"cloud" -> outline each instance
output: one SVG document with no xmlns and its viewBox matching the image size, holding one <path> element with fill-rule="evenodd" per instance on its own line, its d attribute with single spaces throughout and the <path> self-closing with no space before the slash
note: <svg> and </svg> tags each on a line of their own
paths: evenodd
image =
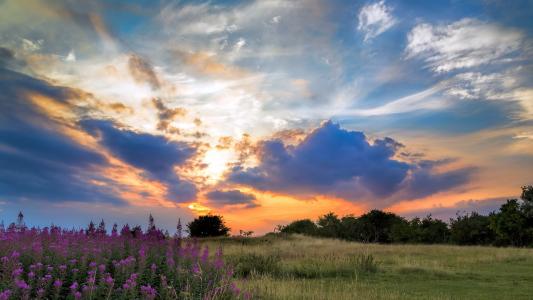
<svg viewBox="0 0 533 300">
<path fill-rule="evenodd" d="M 220 62 L 215 55 L 204 52 L 189 52 L 178 50 L 174 51 L 174 53 L 177 58 L 183 63 L 185 67 L 191 68 L 192 71 L 201 75 L 211 76 L 215 77 L 228 79 L 241 78 L 245 76 L 249 76 L 248 72 L 238 67 Z M 235 46 L 236 50 L 242 48 L 245 44 L 245 40 L 239 41 Z"/>
<path fill-rule="evenodd" d="M 178 107 L 170 109 L 164 104 L 162 100 L 158 98 L 152 99 L 152 103 L 158 111 L 158 120 L 157 129 L 160 130 L 170 132 L 176 132 L 179 130 L 175 128 L 170 128 L 170 123 L 177 117 L 181 116 L 185 116 L 186 110 Z"/>
<path fill-rule="evenodd" d="M 15 69 L 18 67 L 24 66 L 26 64 L 24 61 L 17 58 L 15 52 L 8 48 L 4 47 L 0 47 L 0 68 L 3 68 L 2 67 Z"/>
<path fill-rule="evenodd" d="M 397 20 L 392 16 L 392 12 L 391 8 L 386 5 L 384 1 L 381 1 L 376 3 L 367 5 L 362 8 L 359 13 L 358 18 L 358 27 L 357 29 L 365 34 L 364 41 L 368 41 L 373 38 L 381 34 L 389 29 L 397 23 Z"/>
<path fill-rule="evenodd" d="M 128 66 L 131 74 L 134 79 L 137 83 L 144 84 L 148 84 L 152 89 L 156 90 L 160 88 L 160 83 L 158 78 L 151 64 L 145 59 L 135 54 L 131 54 L 128 61 Z"/>
<path fill-rule="evenodd" d="M 140 133 L 127 129 L 119 129 L 114 122 L 107 120 L 86 119 L 79 122 L 81 127 L 90 134 L 97 138 L 100 144 L 121 160 L 135 167 L 146 171 L 146 177 L 160 181 L 166 185 L 168 198 L 176 202 L 183 202 L 191 200 L 196 196 L 196 188 L 193 183 L 180 179 L 173 168 L 182 165 L 195 154 L 195 149 L 183 142 L 171 141 L 163 136 Z"/>
<path fill-rule="evenodd" d="M 307 196 L 318 194 L 329 195 L 355 201 L 374 199 L 373 205 L 382 205 L 388 202 L 403 199 L 414 199 L 458 187 L 468 182 L 474 169 L 468 168 L 439 173 L 435 169 L 439 162 L 430 161 L 418 162 L 405 162 L 394 158 L 403 145 L 390 138 L 377 139 L 371 144 L 362 132 L 348 131 L 331 122 L 326 122 L 306 136 L 304 140 L 293 146 L 287 146 L 280 140 L 269 140 L 261 142 L 256 151 L 259 164 L 254 167 L 245 167 L 238 165 L 232 168 L 226 180 L 233 183 L 251 186 L 258 189 Z"/>
<path fill-rule="evenodd" d="M 475 200 L 474 199 L 464 200 L 457 202 L 451 206 L 439 206 L 417 210 L 415 210 L 402 215 L 409 217 L 423 217 L 430 214 L 434 217 L 445 221 L 451 218 L 455 218 L 457 214 L 463 215 L 467 213 L 476 212 L 482 215 L 489 215 L 491 212 L 498 211 L 502 204 L 512 197 L 499 197 L 495 198 L 491 198 Z"/>
<path fill-rule="evenodd" d="M 252 194 L 243 193 L 239 190 L 234 190 L 225 190 L 227 191 L 219 190 L 215 190 L 210 192 L 206 194 L 207 199 L 209 199 L 211 204 L 216 206 L 239 205 L 244 204 L 246 208 L 251 208 L 259 206 L 256 202 L 256 197 Z"/>
<path fill-rule="evenodd" d="M 14 52 L 9 49 L 4 47 L 0 47 L 0 66 L 6 66 L 14 60 Z"/>
<path fill-rule="evenodd" d="M 524 37 L 520 31 L 473 19 L 466 18 L 449 25 L 433 25 L 426 23 L 419 24 L 412 29 L 408 35 L 408 43 L 406 49 L 407 58 L 421 57 L 434 72 L 448 72 L 453 70 L 474 67 L 515 57 L 522 46 Z"/>
<path fill-rule="evenodd" d="M 60 202 L 72 201 L 85 202 L 105 202 L 115 204 L 124 204 L 123 200 L 118 196 L 116 184 L 102 175 L 100 170 L 109 164 L 102 154 L 81 145 L 69 137 L 61 133 L 63 126 L 33 104 L 31 97 L 36 95 L 49 98 L 53 105 L 68 105 L 68 99 L 76 93 L 67 88 L 53 86 L 43 81 L 15 72 L 0 68 L 0 138 L 0 198 L 10 201 L 26 200 Z"/>
<path fill-rule="evenodd" d="M 410 112 L 420 110 L 431 110 L 443 108 L 447 106 L 446 99 L 439 94 L 450 84 L 444 81 L 421 91 L 393 100 L 377 107 L 360 109 L 350 109 L 344 110 L 338 113 L 339 115 L 348 116 L 346 115 L 367 116 L 377 116 L 394 114 Z"/>
<path fill-rule="evenodd" d="M 462 99 L 473 100 L 488 100 L 514 102 L 519 103 L 523 108 L 519 111 L 512 116 L 517 119 L 529 120 L 533 115 L 533 106 L 532 101 L 533 89 L 531 85 L 529 73 L 532 71 L 531 67 L 524 67 L 520 66 L 515 68 L 510 68 L 500 72 L 467 72 L 456 74 L 450 81 L 449 88 L 445 91 L 448 95 Z"/>
</svg>

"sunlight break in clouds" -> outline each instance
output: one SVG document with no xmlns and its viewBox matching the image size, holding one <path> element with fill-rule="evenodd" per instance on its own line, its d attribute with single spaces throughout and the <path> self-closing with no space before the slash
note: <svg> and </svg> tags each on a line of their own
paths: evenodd
<svg viewBox="0 0 533 300">
<path fill-rule="evenodd" d="M 196 214 L 223 213 L 234 230 L 249 229 L 261 233 L 272 230 L 272 225 L 299 218 L 315 217 L 331 210 L 340 214 L 359 213 L 378 207 L 404 214 L 430 212 L 432 208 L 447 207 L 446 214 L 466 199 L 486 199 L 511 197 L 520 185 L 529 184 L 532 166 L 533 71 L 531 7 L 522 4 L 502 6 L 495 1 L 475 1 L 466 6 L 453 0 L 418 1 L 375 0 L 352 3 L 338 0 L 272 1 L 243 1 L 113 2 L 97 0 L 88 2 L 31 0 L 25 1 L 0 1 L 0 197 L 2 213 L 15 216 L 21 209 L 34 215 L 36 225 L 48 225 L 49 217 L 65 215 L 65 225 L 78 227 L 95 218 L 101 210 L 119 215 L 119 220 L 137 224 L 139 216 L 152 212 L 163 217 L 171 232 L 178 216 L 184 223 Z"/>
<path fill-rule="evenodd" d="M 357 29 L 365 34 L 364 39 L 365 42 L 381 34 L 389 29 L 397 23 L 397 21 L 392 15 L 392 9 L 386 5 L 384 1 L 381 1 L 376 3 L 367 5 L 362 8 L 359 13 L 358 18 L 359 23 Z"/>
</svg>

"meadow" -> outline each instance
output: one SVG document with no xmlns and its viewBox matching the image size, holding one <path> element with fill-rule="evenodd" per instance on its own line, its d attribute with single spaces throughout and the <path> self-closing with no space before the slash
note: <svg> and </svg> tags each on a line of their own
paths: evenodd
<svg viewBox="0 0 533 300">
<path fill-rule="evenodd" d="M 6 230 L 0 229 L 0 300 L 31 299 L 70 299 L 74 300 L 111 299 L 142 299 L 146 300 L 163 299 L 232 299 L 249 298 L 247 293 L 241 293 L 233 281 L 231 268 L 224 263 L 220 249 L 213 253 L 205 246 L 192 239 L 169 238 L 153 225 L 143 232 L 138 227 L 130 228 L 126 224 L 119 234 L 115 225 L 111 234 L 106 234 L 104 223 L 97 229 L 91 224 L 87 230 L 65 230 L 58 227 L 32 228 L 12 225 Z"/>
<path fill-rule="evenodd" d="M 432 245 L 392 245 L 361 243 L 296 235 L 268 235 L 264 237 L 250 238 L 215 238 L 202 241 L 211 248 L 221 247 L 228 262 L 234 266 L 239 286 L 244 290 L 250 291 L 255 299 L 456 299 L 533 299 L 533 248 L 505 248 L 476 246 Z"/>
</svg>

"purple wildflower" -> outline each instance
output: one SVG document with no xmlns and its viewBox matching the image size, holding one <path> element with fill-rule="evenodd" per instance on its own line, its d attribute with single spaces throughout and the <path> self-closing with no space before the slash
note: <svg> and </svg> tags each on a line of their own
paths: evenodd
<svg viewBox="0 0 533 300">
<path fill-rule="evenodd" d="M 144 297 L 144 299 L 148 299 L 151 300 L 155 299 L 155 298 L 157 294 L 156 290 L 149 285 L 145 285 L 147 286 L 141 286 L 141 293 Z"/>
<path fill-rule="evenodd" d="M 207 263 L 209 255 L 209 250 L 207 246 L 204 249 L 203 253 L 202 254 L 201 259 L 202 263 Z"/>
<path fill-rule="evenodd" d="M 21 276 L 23 272 L 23 269 L 19 267 L 20 268 L 18 268 L 14 270 L 13 269 L 12 276 L 15 278 L 17 278 Z"/>
<path fill-rule="evenodd" d="M 0 300 L 9 300 L 9 299 L 11 295 L 11 291 L 8 289 L 9 290 L 2 291 L 0 294 Z"/>
<path fill-rule="evenodd" d="M 200 274 L 201 272 L 201 270 L 199 264 L 195 263 L 197 264 L 193 264 L 192 268 L 192 272 L 195 274 Z"/>
<path fill-rule="evenodd" d="M 57 289 L 61 288 L 62 284 L 63 284 L 61 280 L 58 279 L 54 281 L 53 286 Z"/>
<path fill-rule="evenodd" d="M 15 282 L 15 283 L 17 287 L 18 288 L 23 290 L 31 288 L 30 287 L 25 281 L 20 279 L 16 279 Z"/>
<path fill-rule="evenodd" d="M 77 300 L 81 299 L 82 298 L 82 294 L 78 291 L 74 293 L 74 298 Z"/>
</svg>

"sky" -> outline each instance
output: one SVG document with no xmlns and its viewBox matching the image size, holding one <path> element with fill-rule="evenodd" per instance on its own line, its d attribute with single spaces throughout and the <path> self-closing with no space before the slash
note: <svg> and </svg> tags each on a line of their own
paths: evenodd
<svg viewBox="0 0 533 300">
<path fill-rule="evenodd" d="M 179 218 L 183 224 L 206 212 L 222 215 L 234 233 L 250 229 L 261 235 L 295 219 L 312 218 L 330 212 L 358 215 L 375 208 L 409 217 L 432 215 L 446 220 L 458 213 L 477 211 L 486 214 L 520 193 L 520 186 L 533 183 L 533 1 L 318 1 L 58 1 L 0 0 L 0 218 L 7 223 L 14 221 L 18 212 L 23 210 L 27 224 L 37 226 L 57 225 L 79 228 L 92 220 L 145 225 L 150 212 L 158 225 L 173 232 Z"/>
</svg>

